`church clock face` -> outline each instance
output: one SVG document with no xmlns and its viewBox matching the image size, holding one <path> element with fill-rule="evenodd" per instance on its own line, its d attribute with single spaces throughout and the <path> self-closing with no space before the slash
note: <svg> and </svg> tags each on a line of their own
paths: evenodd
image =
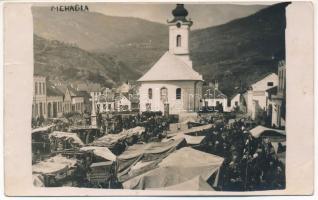
<svg viewBox="0 0 318 200">
<path fill-rule="evenodd" d="M 180 28 L 181 27 L 181 23 L 179 22 L 176 24 L 177 28 Z"/>
</svg>

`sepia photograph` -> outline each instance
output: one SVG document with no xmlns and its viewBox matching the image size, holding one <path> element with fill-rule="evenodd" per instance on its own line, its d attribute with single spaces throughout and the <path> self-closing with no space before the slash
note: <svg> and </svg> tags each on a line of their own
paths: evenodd
<svg viewBox="0 0 318 200">
<path fill-rule="evenodd" d="M 4 29 L 4 195 L 9 196 L 208 196 L 314 195 L 314 42 L 313 3 L 292 1 L 262 2 L 254 0 L 243 3 L 228 2 L 53 2 L 43 2 L 7 3 L 3 5 Z"/>
<path fill-rule="evenodd" d="M 285 120 L 286 112 L 285 9 L 290 3 L 281 3 L 268 5 L 194 4 L 102 4 L 43 6 L 32 6 L 34 28 L 34 66 L 32 114 L 32 166 L 33 184 L 38 187 L 64 187 L 62 186 L 114 189 L 215 191 L 249 191 L 285 189 L 285 163 L 286 141 Z"/>
</svg>

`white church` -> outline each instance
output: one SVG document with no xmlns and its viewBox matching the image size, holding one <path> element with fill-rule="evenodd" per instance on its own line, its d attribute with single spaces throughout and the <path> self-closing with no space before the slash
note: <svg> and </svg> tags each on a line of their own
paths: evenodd
<svg viewBox="0 0 318 200">
<path fill-rule="evenodd" d="M 169 31 L 169 50 L 154 64 L 152 68 L 141 77 L 138 81 L 140 84 L 139 95 L 140 93 L 140 112 L 151 111 L 161 111 L 164 115 L 173 114 L 177 114 L 194 112 L 198 111 L 201 107 L 202 90 L 203 80 L 202 75 L 195 71 L 192 66 L 192 62 L 189 56 L 189 37 L 190 27 L 194 23 L 186 18 L 188 13 L 183 4 L 177 4 L 177 7 L 172 12 L 174 19 L 168 21 Z"/>
</svg>

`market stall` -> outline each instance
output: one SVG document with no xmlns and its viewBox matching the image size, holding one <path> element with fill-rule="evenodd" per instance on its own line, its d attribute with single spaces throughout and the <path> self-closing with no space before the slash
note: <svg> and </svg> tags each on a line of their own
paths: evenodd
<svg viewBox="0 0 318 200">
<path fill-rule="evenodd" d="M 132 146 L 128 147 L 128 149 L 119 156 L 117 158 L 117 176 L 120 182 L 131 178 L 138 175 L 156 167 L 159 162 L 164 158 L 177 149 L 185 145 L 185 141 L 181 137 L 181 139 L 164 142 L 153 142 L 146 144 L 136 144 Z"/>
<path fill-rule="evenodd" d="M 190 180 L 198 176 L 201 176 L 203 180 L 207 181 L 213 174 L 218 172 L 223 162 L 224 158 L 196 150 L 190 147 L 184 147 L 172 153 L 165 158 L 158 164 L 157 168 L 151 170 L 140 175 L 123 182 L 123 187 L 126 189 L 142 189 L 159 188 L 163 188 L 179 184 Z M 214 183 L 216 185 L 218 181 L 218 177 L 217 174 Z"/>
<path fill-rule="evenodd" d="M 71 149 L 76 149 L 82 146 L 84 146 L 84 144 L 81 140 L 77 135 L 76 133 L 55 131 L 49 135 L 51 151 L 51 152 L 64 150 Z"/>
<path fill-rule="evenodd" d="M 137 127 L 126 130 L 124 130 L 121 132 L 117 134 L 108 134 L 94 141 L 89 145 L 94 146 L 108 147 L 109 149 L 113 149 L 115 146 L 121 142 L 127 141 L 129 139 L 133 137 L 139 137 L 143 132 L 144 134 L 145 129 L 142 127 L 137 126 Z"/>
<path fill-rule="evenodd" d="M 35 164 L 32 167 L 32 171 L 34 175 L 38 174 L 44 177 L 44 181 L 43 181 L 45 186 L 53 186 L 57 184 L 57 182 L 63 181 L 66 177 L 71 176 L 74 172 L 77 163 L 77 159 L 71 158 L 67 158 L 61 155 L 57 155 L 55 156 Z M 38 181 L 36 181 L 37 185 Z"/>
</svg>

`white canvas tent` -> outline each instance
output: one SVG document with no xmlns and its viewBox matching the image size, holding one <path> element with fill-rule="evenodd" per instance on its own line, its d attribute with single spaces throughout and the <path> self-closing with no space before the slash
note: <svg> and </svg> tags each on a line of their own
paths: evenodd
<svg viewBox="0 0 318 200">
<path fill-rule="evenodd" d="M 123 183 L 124 189 L 143 189 L 160 188 L 164 188 L 182 183 L 193 179 L 198 176 L 201 176 L 204 181 L 207 181 L 214 173 L 218 171 L 222 164 L 224 159 L 221 157 L 200 151 L 194 149 L 190 147 L 184 147 L 172 153 L 161 161 L 157 166 L 159 167 L 135 177 Z"/>
<path fill-rule="evenodd" d="M 46 133 L 50 132 L 50 130 L 56 125 L 47 125 L 49 126 L 39 127 L 31 130 L 33 131 L 30 133 L 35 134 L 39 133 L 48 132 Z"/>
<path fill-rule="evenodd" d="M 110 161 L 116 161 L 116 156 L 106 147 L 87 146 L 85 147 L 80 148 L 80 150 L 85 151 L 93 151 L 93 152 L 95 155 L 103 158 Z"/>
<path fill-rule="evenodd" d="M 251 133 L 253 137 L 258 138 L 266 131 L 271 131 L 277 133 L 277 135 L 285 135 L 285 130 L 284 130 L 269 128 L 268 128 L 260 125 L 250 130 L 250 134 Z"/>
<path fill-rule="evenodd" d="M 50 139 L 52 137 L 59 138 L 63 138 L 67 140 L 72 140 L 72 143 L 78 144 L 79 146 L 83 146 L 84 144 L 81 140 L 77 135 L 76 133 L 66 132 L 54 131 L 53 133 L 49 134 Z"/>
</svg>

